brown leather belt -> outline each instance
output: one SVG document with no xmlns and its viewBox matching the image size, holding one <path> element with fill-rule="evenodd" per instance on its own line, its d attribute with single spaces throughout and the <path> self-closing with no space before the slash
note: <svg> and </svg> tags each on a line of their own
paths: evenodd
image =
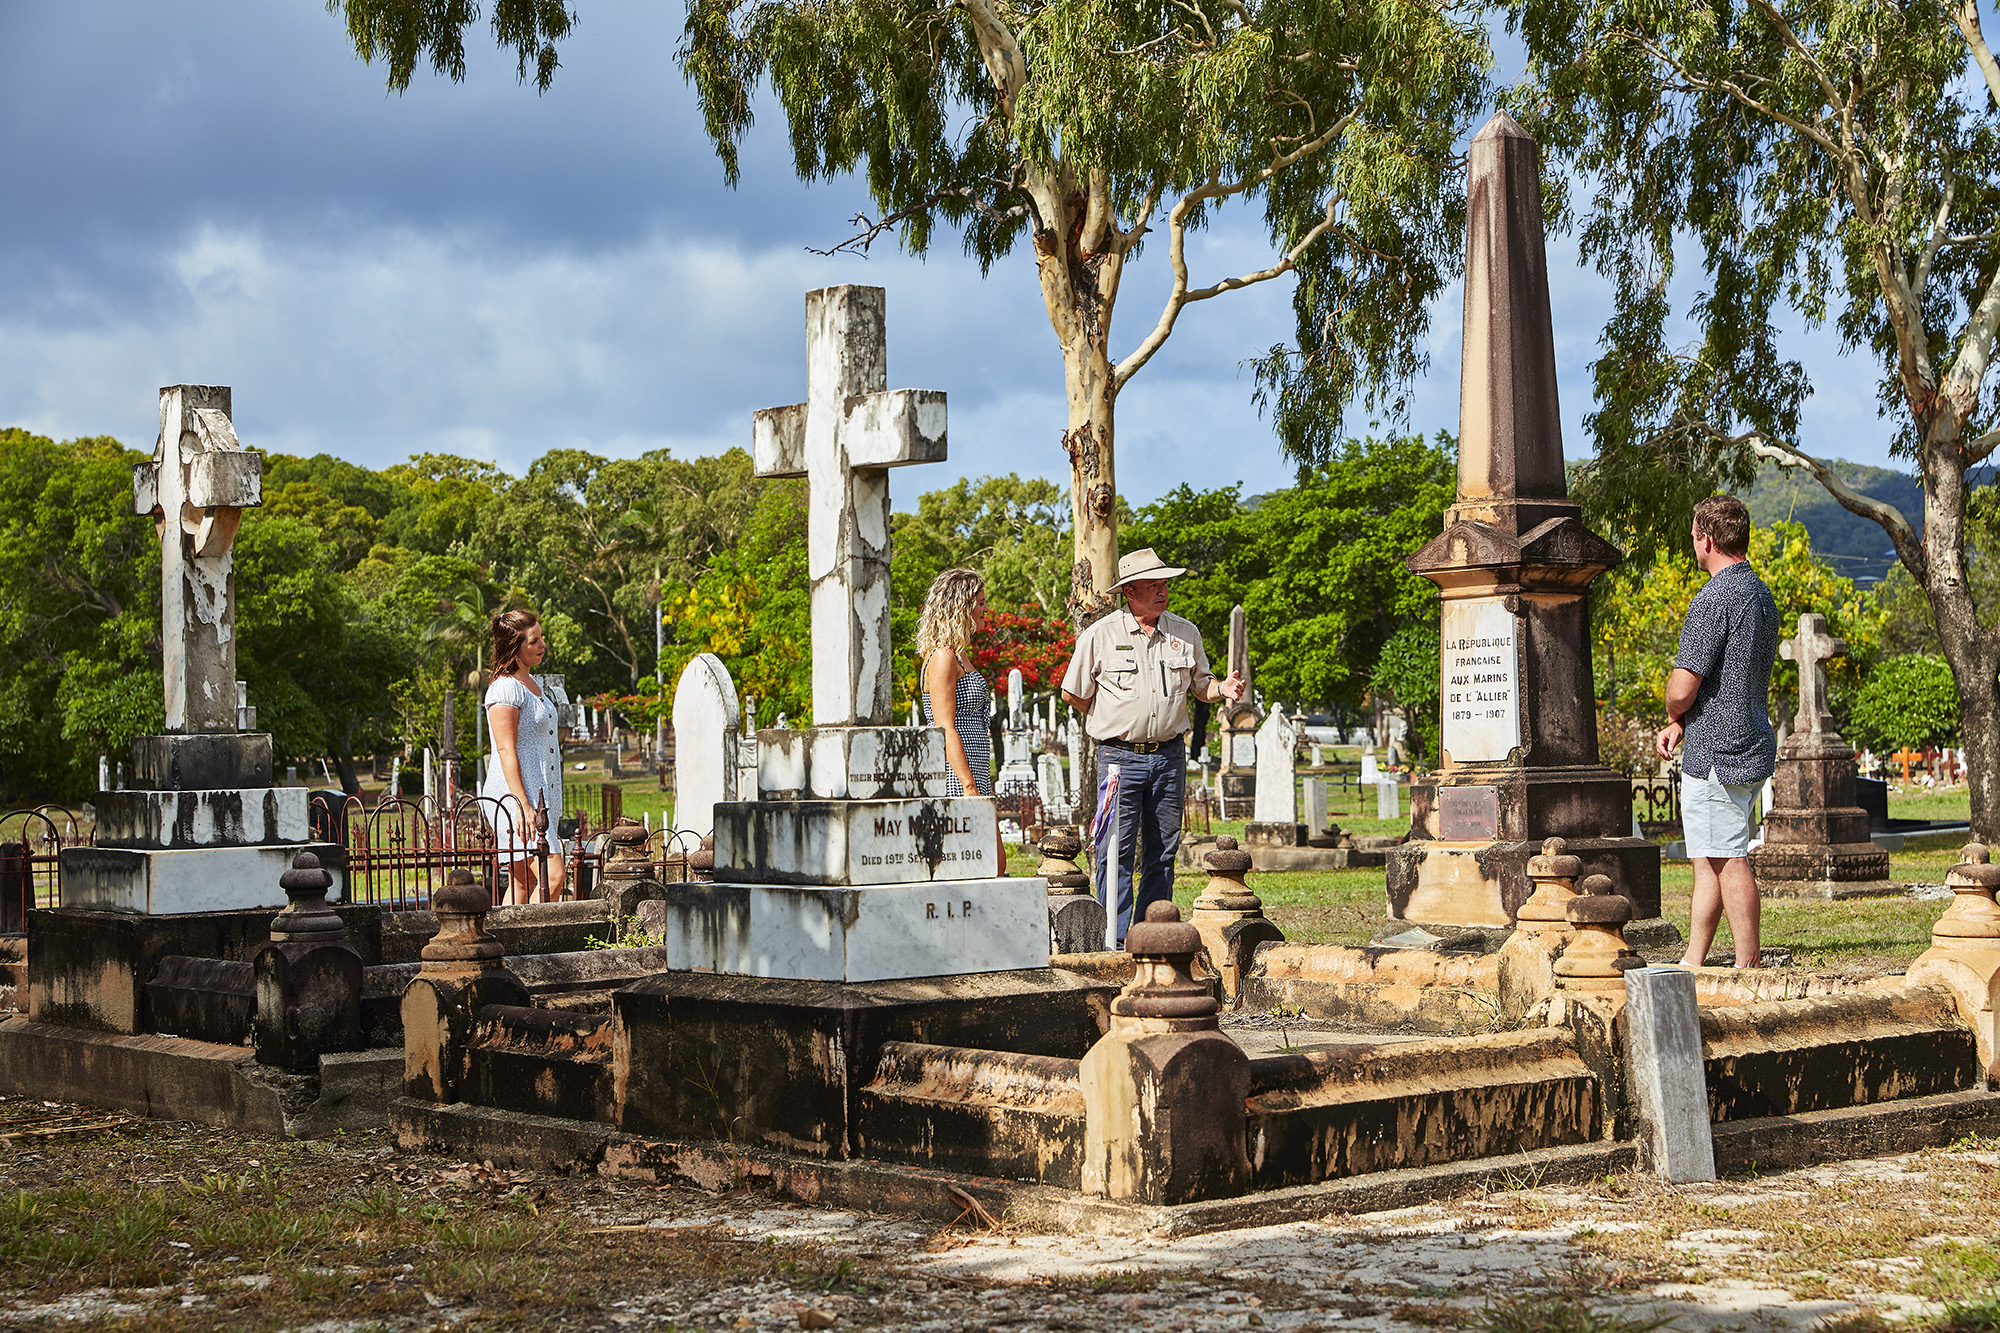
<svg viewBox="0 0 2000 1333">
<path fill-rule="evenodd" d="M 1097 744 L 1101 747 L 1128 751 L 1140 754 L 1152 754 L 1179 742 L 1179 737 L 1165 742 L 1132 742 L 1110 739 L 1099 740 Z"/>
</svg>

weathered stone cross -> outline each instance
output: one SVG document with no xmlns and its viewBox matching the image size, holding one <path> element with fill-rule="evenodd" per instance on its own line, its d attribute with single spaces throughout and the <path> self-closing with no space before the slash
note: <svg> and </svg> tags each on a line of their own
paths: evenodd
<svg viewBox="0 0 2000 1333">
<path fill-rule="evenodd" d="M 754 417 L 754 468 L 759 477 L 807 477 L 809 484 L 808 568 L 811 593 L 813 722 L 816 727 L 890 724 L 892 703 L 888 468 L 946 459 L 946 399 L 943 391 L 886 390 L 885 292 L 881 288 L 844 285 L 808 292 L 808 398 L 806 403 L 758 411 Z"/>
<path fill-rule="evenodd" d="M 1815 612 L 1799 616 L 1797 636 L 1780 642 L 1780 653 L 1785 659 L 1799 663 L 1799 703 L 1793 726 L 1794 733 L 1813 735 L 1833 733 L 1835 729 L 1827 704 L 1827 686 L 1824 663 L 1831 658 L 1846 655 L 1848 643 L 1828 634 L 1825 617 Z"/>
<path fill-rule="evenodd" d="M 231 390 L 225 386 L 180 385 L 160 389 L 160 431 L 153 460 L 134 467 L 135 512 L 154 515 L 162 546 L 162 624 L 167 734 L 232 733 L 238 729 L 232 543 L 244 508 L 261 505 L 261 456 L 242 449 L 231 423 Z"/>
</svg>

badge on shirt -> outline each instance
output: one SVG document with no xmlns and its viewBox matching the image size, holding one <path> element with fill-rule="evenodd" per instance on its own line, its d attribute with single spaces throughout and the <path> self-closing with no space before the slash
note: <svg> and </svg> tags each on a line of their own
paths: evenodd
<svg viewBox="0 0 2000 1333">
<path fill-rule="evenodd" d="M 1120 645 L 1114 645 L 1113 651 L 1122 652 L 1131 652 L 1136 651 L 1135 646 L 1130 644 L 1124 644 Z"/>
</svg>

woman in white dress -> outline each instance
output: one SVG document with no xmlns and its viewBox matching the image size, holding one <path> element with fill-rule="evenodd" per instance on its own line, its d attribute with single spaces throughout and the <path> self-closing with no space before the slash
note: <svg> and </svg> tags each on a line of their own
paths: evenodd
<svg viewBox="0 0 2000 1333">
<path fill-rule="evenodd" d="M 559 899 L 565 886 L 565 869 L 559 843 L 550 838 L 547 824 L 539 819 L 538 809 L 545 801 L 549 821 L 561 815 L 562 779 L 556 706 L 541 682 L 530 673 L 546 658 L 547 647 L 537 615 L 522 609 L 502 613 L 493 620 L 494 673 L 484 698 L 493 747 L 480 795 L 501 801 L 507 816 L 495 819 L 499 859 L 510 864 L 510 904 Z M 548 883 L 540 883 L 539 864 L 542 850 L 547 849 Z"/>
</svg>

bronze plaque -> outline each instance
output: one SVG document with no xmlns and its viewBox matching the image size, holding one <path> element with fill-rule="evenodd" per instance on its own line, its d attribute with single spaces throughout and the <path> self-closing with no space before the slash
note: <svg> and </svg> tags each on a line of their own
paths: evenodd
<svg viewBox="0 0 2000 1333">
<path fill-rule="evenodd" d="M 1498 833 L 1498 809 L 1497 788 L 1492 786 L 1454 786 L 1438 788 L 1438 802 L 1440 839 L 1447 841 L 1472 841 L 1497 839 Z"/>
</svg>

